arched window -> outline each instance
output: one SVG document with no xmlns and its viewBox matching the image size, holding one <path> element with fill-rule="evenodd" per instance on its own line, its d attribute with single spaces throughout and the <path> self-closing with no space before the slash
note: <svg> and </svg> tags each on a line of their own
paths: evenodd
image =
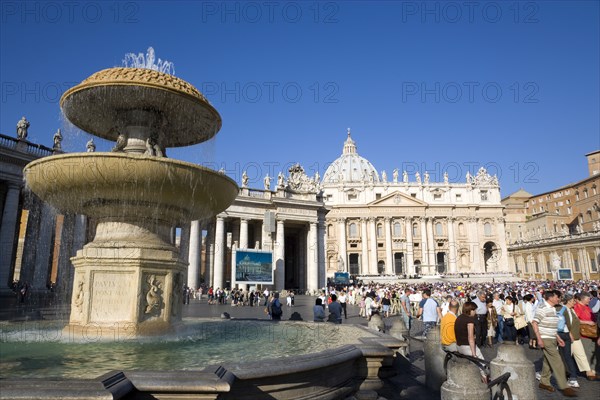
<svg viewBox="0 0 600 400">
<path fill-rule="evenodd" d="M 484 235 L 487 236 L 491 236 L 492 234 L 492 227 L 490 223 L 488 222 L 487 221 L 484 225 Z"/>
<path fill-rule="evenodd" d="M 378 224 L 377 227 L 377 237 L 379 238 L 383 237 L 383 228 L 381 224 Z"/>
<path fill-rule="evenodd" d="M 435 231 L 437 236 L 442 236 L 443 234 L 443 227 L 441 223 L 439 222 L 438 221 L 435 225 Z"/>
<path fill-rule="evenodd" d="M 461 236 L 465 236 L 465 227 L 463 223 L 461 223 L 463 222 L 459 223 L 458 227 L 459 235 Z"/>
<path fill-rule="evenodd" d="M 333 225 L 329 224 L 327 227 L 327 233 L 328 237 L 333 237 L 334 235 Z"/>
<path fill-rule="evenodd" d="M 352 238 L 356 238 L 358 235 L 357 227 L 356 223 L 351 223 L 349 226 L 349 236 Z"/>
<path fill-rule="evenodd" d="M 395 222 L 393 225 L 393 229 L 394 237 L 400 237 L 401 235 L 401 225 L 399 222 Z"/>
<path fill-rule="evenodd" d="M 412 231 L 413 237 L 416 237 L 418 234 L 418 224 L 416 223 L 414 223 L 412 227 Z"/>
</svg>

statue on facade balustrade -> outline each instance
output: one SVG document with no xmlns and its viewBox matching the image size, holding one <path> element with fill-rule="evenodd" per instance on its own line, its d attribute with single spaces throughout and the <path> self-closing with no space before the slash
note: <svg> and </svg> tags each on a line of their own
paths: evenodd
<svg viewBox="0 0 600 400">
<path fill-rule="evenodd" d="M 393 171 L 393 182 L 396 183 L 398 182 L 399 173 L 397 168 L 396 167 Z"/>
<path fill-rule="evenodd" d="M 56 150 L 61 150 L 62 148 L 61 143 L 63 139 L 60 128 L 59 128 L 53 136 L 53 149 Z"/>
<path fill-rule="evenodd" d="M 95 152 L 96 148 L 96 146 L 93 140 L 93 138 L 91 138 L 86 144 L 86 152 Z"/>
<path fill-rule="evenodd" d="M 28 129 L 30 125 L 31 124 L 27 121 L 25 116 L 23 116 L 18 122 L 16 128 L 17 126 L 17 137 L 19 140 L 23 140 L 27 138 L 28 134 Z"/>
<path fill-rule="evenodd" d="M 249 179 L 247 174 L 245 170 L 244 169 L 242 176 L 242 188 L 246 188 L 248 187 L 248 183 Z"/>
<path fill-rule="evenodd" d="M 266 190 L 270 190 L 271 183 L 271 179 L 270 177 L 267 172 L 267 174 L 264 178 L 264 189 Z"/>
<path fill-rule="evenodd" d="M 406 170 L 404 170 L 403 173 L 403 181 L 404 183 L 408 183 L 408 174 Z"/>
</svg>

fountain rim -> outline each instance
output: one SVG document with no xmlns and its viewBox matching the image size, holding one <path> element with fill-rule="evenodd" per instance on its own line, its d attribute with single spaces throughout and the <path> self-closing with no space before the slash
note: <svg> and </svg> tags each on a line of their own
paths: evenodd
<svg viewBox="0 0 600 400">
<path fill-rule="evenodd" d="M 150 162 L 174 164 L 185 167 L 189 167 L 202 170 L 209 173 L 225 178 L 235 186 L 239 188 L 235 180 L 225 174 L 219 172 L 207 167 L 195 163 L 171 158 L 163 157 L 149 156 L 144 154 L 113 152 L 74 152 L 72 153 L 56 154 L 34 160 L 28 163 L 23 169 L 25 179 L 27 182 L 26 172 L 38 164 L 53 162 L 59 159 L 80 158 L 87 158 L 91 159 L 96 158 L 109 158 L 132 159 L 139 159 Z"/>
<path fill-rule="evenodd" d="M 216 110 L 204 95 L 190 83 L 173 75 L 167 74 L 162 72 L 144 68 L 118 67 L 110 67 L 94 73 L 80 83 L 70 88 L 64 92 L 60 99 L 59 105 L 62 110 L 66 98 L 79 91 L 94 87 L 105 86 L 140 86 L 153 88 L 170 92 L 195 100 L 199 100 L 205 103 L 218 115 L 220 121 L 220 116 Z M 149 71 L 169 78 L 178 81 L 184 86 L 189 86 L 194 94 L 189 93 L 185 91 L 162 84 L 151 82 L 128 80 L 121 78 L 115 78 L 107 80 L 99 80 L 95 79 L 90 81 L 90 79 L 95 78 L 110 71 L 119 71 L 117 70 L 136 71 Z"/>
<path fill-rule="evenodd" d="M 113 67 L 104 69 L 94 73 L 75 86 L 70 88 L 64 92 L 60 99 L 59 105 L 63 113 L 72 124 L 84 131 L 107 140 L 116 141 L 116 134 L 112 135 L 106 129 L 96 130 L 88 123 L 84 123 L 85 119 L 76 118 L 76 114 L 71 115 L 65 108 L 67 101 L 79 95 L 83 95 L 87 92 L 102 88 L 117 91 L 129 88 L 140 88 L 150 91 L 156 91 L 152 97 L 160 97 L 158 93 L 163 93 L 167 96 L 174 96 L 183 102 L 189 104 L 193 107 L 192 114 L 197 112 L 205 114 L 204 119 L 208 118 L 211 122 L 207 130 L 201 130 L 190 136 L 184 135 L 177 140 L 170 136 L 164 147 L 182 147 L 200 143 L 211 139 L 222 129 L 222 119 L 218 111 L 194 85 L 178 77 L 158 71 L 145 68 Z M 195 129 L 199 128 L 189 121 L 187 123 L 192 125 L 186 127 Z M 177 131 L 182 129 L 180 125 L 173 129 Z M 149 104 L 151 110 L 154 104 Z M 196 139 L 199 134 L 201 139 Z M 127 111 L 126 107 L 121 111 Z M 121 109 L 117 107 L 112 110 Z M 158 81 L 163 78 L 163 82 Z"/>
</svg>

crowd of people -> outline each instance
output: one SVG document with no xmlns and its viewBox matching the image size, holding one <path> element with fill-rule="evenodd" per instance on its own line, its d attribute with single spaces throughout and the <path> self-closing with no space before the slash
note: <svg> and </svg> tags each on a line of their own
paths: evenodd
<svg viewBox="0 0 600 400">
<path fill-rule="evenodd" d="M 598 289 L 598 281 L 521 281 L 517 282 L 467 283 L 433 282 L 421 287 L 412 287 L 408 284 L 362 284 L 348 287 L 348 303 L 357 305 L 361 308 L 359 314 L 368 318 L 375 312 L 380 312 L 386 318 L 390 313 L 400 315 L 409 329 L 413 318 L 422 320 L 423 330 L 422 338 L 426 338 L 431 329 L 440 324 L 441 346 L 447 351 L 454 351 L 468 356 L 484 359 L 480 348 L 506 342 L 528 346 L 543 352 L 543 369 L 536 373 L 540 389 L 552 392 L 556 390 L 549 381 L 553 374 L 559 390 L 567 397 L 576 397 L 579 376 L 591 381 L 600 381 L 596 372 L 600 367 L 598 359 L 600 355 L 600 327 Z M 380 305 L 389 298 L 390 307 L 387 314 Z M 486 382 L 487 376 L 482 372 L 482 379 Z"/>
</svg>

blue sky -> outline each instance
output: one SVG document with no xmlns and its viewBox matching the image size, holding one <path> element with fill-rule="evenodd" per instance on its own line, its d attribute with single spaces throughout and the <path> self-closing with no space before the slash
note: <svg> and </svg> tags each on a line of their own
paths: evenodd
<svg viewBox="0 0 600 400">
<path fill-rule="evenodd" d="M 541 193 L 588 176 L 584 154 L 600 148 L 599 9 L 598 1 L 482 2 L 366 2 L 236 1 L 140 2 L 1 2 L 0 42 L 0 133 L 15 136 L 15 125 L 23 114 L 30 120 L 29 140 L 51 146 L 53 132 L 60 127 L 66 135 L 62 146 L 68 151 L 84 151 L 89 135 L 69 127 L 61 116 L 58 101 L 62 92 L 100 69 L 121 65 L 126 52 L 142 53 L 152 45 L 158 57 L 174 62 L 176 75 L 203 91 L 222 116 L 224 126 L 214 140 L 196 146 L 169 150 L 170 157 L 226 169 L 228 175 L 240 183 L 242 170 L 247 169 L 253 187 L 262 187 L 262 175 L 273 175 L 299 161 L 311 176 L 317 169 L 322 176 L 329 163 L 340 155 L 348 126 L 361 154 L 379 170 L 429 171 L 433 182 L 447 169 L 451 180 L 463 182 L 468 168 L 473 173 L 481 164 L 499 176 L 503 197 L 522 187 L 532 193 Z M 98 150 L 108 151 L 113 144 L 97 139 Z"/>
</svg>

